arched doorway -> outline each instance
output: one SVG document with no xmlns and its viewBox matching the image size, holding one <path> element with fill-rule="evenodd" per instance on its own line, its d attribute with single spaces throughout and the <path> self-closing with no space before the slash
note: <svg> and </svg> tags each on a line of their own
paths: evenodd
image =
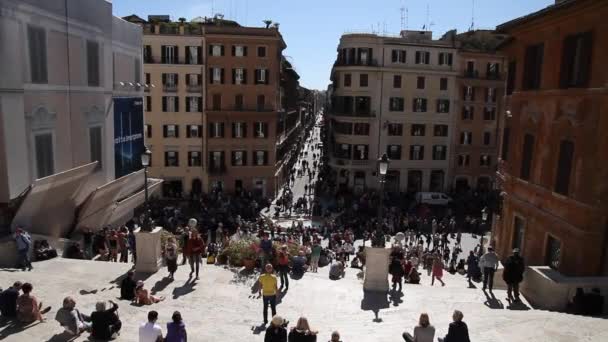
<svg viewBox="0 0 608 342">
<path fill-rule="evenodd" d="M 192 184 L 191 191 L 192 195 L 197 196 L 201 194 L 202 192 L 202 183 L 200 179 L 196 178 L 192 180 Z"/>
</svg>

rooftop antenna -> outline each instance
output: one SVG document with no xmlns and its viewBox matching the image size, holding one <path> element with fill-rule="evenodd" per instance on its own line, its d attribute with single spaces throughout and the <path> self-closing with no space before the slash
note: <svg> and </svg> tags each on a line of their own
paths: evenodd
<svg viewBox="0 0 608 342">
<path fill-rule="evenodd" d="M 472 0 L 472 10 L 471 25 L 469 29 L 469 31 L 475 30 L 474 29 L 475 11 L 475 0 Z"/>
<path fill-rule="evenodd" d="M 406 20 L 405 18 L 406 31 L 409 27 L 409 10 L 410 9 L 406 8 Z"/>
<path fill-rule="evenodd" d="M 400 8 L 401 22 L 401 30 L 404 30 L 405 28 L 406 15 L 405 14 L 405 9 L 403 6 Z"/>
<path fill-rule="evenodd" d="M 212 18 L 214 15 L 215 17 L 215 8 L 214 4 L 215 2 L 216 1 L 212 0 L 211 13 Z"/>
<path fill-rule="evenodd" d="M 426 19 L 424 27 L 426 29 L 430 28 L 429 27 L 429 16 L 430 8 L 429 10 L 429 5 L 427 2 L 426 9 Z"/>
</svg>

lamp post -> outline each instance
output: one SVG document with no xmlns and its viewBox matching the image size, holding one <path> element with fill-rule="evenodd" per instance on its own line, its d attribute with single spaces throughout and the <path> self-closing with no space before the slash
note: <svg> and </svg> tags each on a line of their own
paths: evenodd
<svg viewBox="0 0 608 342">
<path fill-rule="evenodd" d="M 145 146 L 145 151 L 141 155 L 141 163 L 144 168 L 144 191 L 145 195 L 144 208 L 144 218 L 142 224 L 142 231 L 151 231 L 149 223 L 149 214 L 148 191 L 148 171 L 147 169 L 150 164 L 151 151 Z"/>
<path fill-rule="evenodd" d="M 382 227 L 382 212 L 384 197 L 384 185 L 386 180 L 386 176 L 389 164 L 389 160 L 387 154 L 383 154 L 381 158 L 378 159 L 378 169 L 380 188 L 380 201 L 378 211 L 378 218 L 379 226 Z"/>
<path fill-rule="evenodd" d="M 485 229 L 487 225 L 488 213 L 488 209 L 489 208 L 485 207 L 481 210 L 482 216 L 481 215 L 482 221 L 482 227 L 480 237 L 480 254 L 483 254 L 483 250 L 484 240 Z"/>
</svg>

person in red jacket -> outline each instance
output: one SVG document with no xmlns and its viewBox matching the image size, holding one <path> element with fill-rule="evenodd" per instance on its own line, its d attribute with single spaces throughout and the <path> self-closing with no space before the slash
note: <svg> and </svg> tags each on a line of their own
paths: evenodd
<svg viewBox="0 0 608 342">
<path fill-rule="evenodd" d="M 202 261 L 202 255 L 204 251 L 205 246 L 203 241 L 200 235 L 197 231 L 193 231 L 188 241 L 186 247 L 186 253 L 188 256 L 189 262 L 191 269 L 190 276 L 191 278 L 195 270 L 196 265 L 196 279 L 199 280 L 199 268 Z"/>
</svg>

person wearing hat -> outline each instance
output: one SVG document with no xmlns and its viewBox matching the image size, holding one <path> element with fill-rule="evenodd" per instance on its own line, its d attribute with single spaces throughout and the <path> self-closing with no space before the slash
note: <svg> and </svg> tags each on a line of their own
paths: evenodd
<svg viewBox="0 0 608 342">
<path fill-rule="evenodd" d="M 272 318 L 270 326 L 266 330 L 265 336 L 264 338 L 264 342 L 287 342 L 287 332 L 284 326 L 285 324 L 284 319 L 280 316 L 276 315 Z"/>
<path fill-rule="evenodd" d="M 483 255 L 480 259 L 479 264 L 480 267 L 483 272 L 483 290 L 485 291 L 486 287 L 489 288 L 489 291 L 492 292 L 493 286 L 493 282 L 494 274 L 497 270 L 499 261 L 497 255 L 494 251 L 492 247 L 488 247 L 488 252 Z"/>
<path fill-rule="evenodd" d="M 513 301 L 513 294 L 515 301 L 520 301 L 519 294 L 519 284 L 523 279 L 523 274 L 525 270 L 525 264 L 523 258 L 519 254 L 519 249 L 514 247 L 512 255 L 508 257 L 504 265 L 503 275 L 503 279 L 507 284 L 508 290 L 507 288 L 508 299 Z"/>
</svg>

